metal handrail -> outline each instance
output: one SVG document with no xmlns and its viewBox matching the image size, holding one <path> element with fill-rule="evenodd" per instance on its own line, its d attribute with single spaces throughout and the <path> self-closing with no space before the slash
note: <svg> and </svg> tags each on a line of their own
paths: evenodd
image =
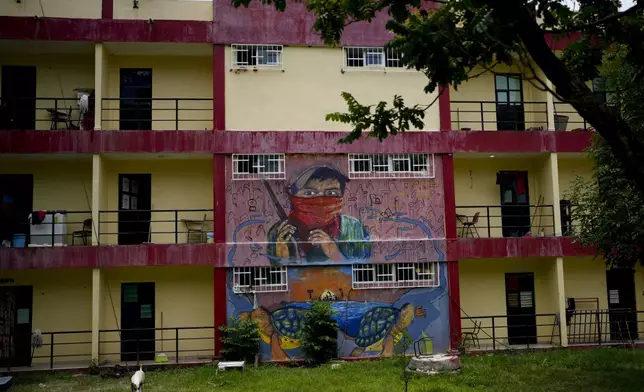
<svg viewBox="0 0 644 392">
<path fill-rule="evenodd" d="M 180 102 L 214 102 L 213 98 L 153 98 L 126 98 L 120 97 L 118 98 L 103 98 L 102 102 L 119 102 L 119 108 L 110 108 L 102 107 L 102 112 L 136 112 L 142 108 L 133 108 L 121 107 L 123 102 L 134 102 L 140 104 L 145 104 L 149 103 L 149 107 L 145 108 L 152 113 L 167 112 L 175 113 L 171 118 L 152 118 L 130 118 L 122 120 L 134 123 L 139 122 L 162 123 L 167 123 L 172 122 L 174 126 L 169 128 L 175 130 L 180 130 L 180 122 L 213 122 L 212 107 L 204 108 L 184 108 L 180 107 Z M 202 111 L 211 113 L 204 118 L 190 118 L 182 117 L 180 113 L 187 112 L 202 112 Z M 151 105 L 155 102 L 174 102 L 173 107 L 165 108 L 154 107 Z M 111 119 L 103 118 L 102 122 L 120 122 L 122 119 Z"/>
<path fill-rule="evenodd" d="M 533 315 L 504 315 L 482 316 L 471 316 L 461 317 L 461 321 L 476 321 L 489 319 L 492 325 L 482 325 L 482 321 L 478 328 L 479 332 L 475 342 L 488 341 L 492 341 L 492 350 L 495 352 L 498 346 L 502 346 L 506 348 L 510 347 L 514 348 L 516 345 L 505 344 L 499 341 L 499 330 L 505 329 L 507 338 L 507 331 L 509 327 L 513 328 L 534 327 L 537 331 L 535 335 L 517 336 L 513 336 L 514 339 L 523 339 L 534 338 L 539 345 L 539 338 L 549 338 L 549 344 L 553 344 L 556 333 L 556 327 L 560 325 L 559 313 L 537 313 Z M 520 324 L 507 326 L 507 318 L 524 319 L 528 317 L 535 317 L 535 324 Z M 471 331 L 476 331 L 477 326 L 462 328 L 462 333 L 466 334 Z M 539 333 L 539 327 L 548 327 L 549 334 L 544 335 Z M 541 323 L 537 320 L 550 317 L 554 319 L 549 323 Z M 527 349 L 535 345 L 528 342 L 520 345 L 525 345 Z M 497 323 L 498 319 L 506 319 L 505 325 Z M 479 344 L 478 349 L 482 349 Z"/>
<path fill-rule="evenodd" d="M 506 123 L 510 124 L 514 122 L 516 128 L 521 122 L 525 129 L 516 129 L 519 130 L 531 130 L 535 128 L 542 130 L 548 127 L 548 114 L 549 114 L 547 102 L 543 101 L 523 101 L 516 104 L 491 100 L 486 101 L 450 100 L 451 107 L 450 114 L 456 114 L 456 119 L 452 118 L 452 123 L 458 123 L 457 128 L 464 130 L 471 130 L 471 127 L 461 128 L 459 124 L 465 124 L 480 125 L 481 131 L 490 130 L 496 130 L 498 126 L 486 126 L 486 124 L 491 124 Z M 523 109 L 519 111 L 524 115 L 544 115 L 544 121 L 537 120 L 537 121 L 524 118 L 523 121 L 515 120 L 500 120 L 496 117 L 498 105 L 505 105 L 511 107 L 518 107 L 522 105 Z M 534 106 L 543 105 L 543 110 L 527 110 L 525 106 Z M 461 114 L 470 115 L 474 113 L 479 114 L 473 119 L 468 118 L 464 119 L 459 118 Z M 476 105 L 477 108 L 463 110 L 458 105 Z M 495 118 L 491 120 L 486 119 L 486 114 L 494 114 Z M 490 110 L 485 106 L 494 105 L 494 109 Z M 526 126 L 531 123 L 533 126 Z"/>
<path fill-rule="evenodd" d="M 476 227 L 476 233 L 480 235 L 479 228 L 487 228 L 487 237 L 492 239 L 492 229 L 527 229 L 531 232 L 533 229 L 532 225 L 535 223 L 536 228 L 552 230 L 548 235 L 555 235 L 556 229 L 554 215 L 554 206 L 546 204 L 542 205 L 527 205 L 457 205 L 455 208 L 457 220 L 463 224 L 465 222 L 462 218 L 467 218 L 467 221 L 471 221 L 476 212 L 479 212 L 479 221 Z M 502 223 L 503 218 L 510 218 L 525 217 L 529 217 L 530 221 L 528 225 L 519 225 L 515 226 Z M 527 208 L 529 211 L 529 215 L 525 214 L 494 214 L 490 211 L 495 209 L 499 210 L 503 209 L 507 211 L 514 209 L 518 210 Z M 494 225 L 491 223 L 492 219 L 500 219 L 500 225 Z M 459 211 L 469 210 L 467 214 L 459 214 Z M 546 222 L 541 221 L 542 218 L 546 218 Z M 463 236 L 463 230 L 459 236 Z M 482 211 L 474 211 L 478 209 Z"/>
</svg>

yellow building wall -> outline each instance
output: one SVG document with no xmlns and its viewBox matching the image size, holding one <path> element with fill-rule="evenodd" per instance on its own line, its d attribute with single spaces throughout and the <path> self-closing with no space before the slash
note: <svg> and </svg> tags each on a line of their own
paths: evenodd
<svg viewBox="0 0 644 392">
<path fill-rule="evenodd" d="M 212 109 L 213 85 L 212 57 L 188 56 L 122 56 L 112 55 L 107 58 L 108 70 L 105 98 L 118 98 L 120 94 L 120 68 L 152 68 L 152 98 L 198 98 L 209 99 L 202 101 L 179 101 L 179 130 L 213 130 L 213 113 Z M 175 101 L 170 100 L 152 102 L 152 130 L 173 130 L 177 128 L 175 106 Z M 103 101 L 103 119 L 102 130 L 115 130 L 119 128 L 119 101 Z"/>
<path fill-rule="evenodd" d="M 528 171 L 528 188 L 531 205 L 536 205 L 539 195 L 543 195 L 552 186 L 547 184 L 548 176 L 543 174 L 546 170 L 546 155 L 543 156 L 526 158 L 480 157 L 469 159 L 463 156 L 457 156 L 454 160 L 455 194 L 457 210 L 457 214 L 466 215 L 471 218 L 476 212 L 480 212 L 480 218 L 477 227 L 481 237 L 488 237 L 488 227 L 487 210 L 481 207 L 473 207 L 467 208 L 467 206 L 490 206 L 490 237 L 502 237 L 501 202 L 500 189 L 496 181 L 496 173 L 500 171 Z M 535 232 L 540 233 L 542 227 L 547 235 L 552 231 L 552 210 L 548 207 L 539 208 L 538 215 L 543 215 L 540 222 L 536 219 L 534 225 Z M 536 210 L 533 206 L 530 213 L 534 215 Z"/>
<path fill-rule="evenodd" d="M 558 166 L 559 164 L 559 179 L 560 197 L 563 199 L 569 199 L 572 185 L 577 176 L 579 176 L 586 180 L 593 178 L 594 174 L 593 169 L 594 164 L 588 156 L 584 152 L 573 156 L 567 156 L 559 153 Z"/>
<path fill-rule="evenodd" d="M 459 281 L 461 305 L 461 317 L 492 316 L 507 315 L 505 292 L 505 273 L 534 273 L 535 287 L 534 297 L 536 309 L 536 314 L 553 314 L 558 312 L 556 293 L 556 282 L 552 278 L 552 270 L 555 264 L 555 258 L 528 258 L 524 259 L 467 259 L 459 260 Z M 538 316 L 537 324 L 538 343 L 550 344 L 555 316 Z M 492 318 L 476 319 L 482 323 L 482 331 L 478 334 L 482 345 L 491 345 L 492 341 L 487 334 L 492 335 Z M 500 317 L 495 320 L 495 338 L 503 344 L 507 344 L 507 319 Z M 462 326 L 464 331 L 472 330 L 473 324 L 471 320 L 462 320 Z M 558 328 L 555 328 L 552 343 L 556 344 L 559 340 L 558 335 Z"/>
<path fill-rule="evenodd" d="M 33 210 L 67 210 L 67 233 L 66 244 L 71 245 L 71 232 L 82 229 L 82 221 L 91 218 L 92 178 L 92 165 L 91 156 L 79 158 L 67 159 L 56 158 L 52 159 L 32 159 L 13 157 L 0 158 L 0 174 L 33 174 Z"/>
<path fill-rule="evenodd" d="M 386 101 L 391 105 L 394 95 L 401 95 L 407 105 L 428 104 L 434 100 L 437 94 L 426 94 L 422 91 L 428 81 L 422 73 L 411 71 L 395 71 L 391 72 L 367 71 L 351 71 L 342 73 L 343 61 L 343 51 L 339 48 L 330 48 L 284 47 L 283 59 L 285 72 L 273 71 L 226 72 L 226 113 L 227 129 L 236 130 L 349 130 L 349 125 L 325 121 L 325 115 L 332 112 L 347 112 L 346 104 L 341 96 L 341 92 L 350 92 L 361 104 L 368 105 Z M 438 104 L 434 104 L 426 113 L 424 130 L 439 130 Z M 231 64 L 230 60 L 230 48 L 226 48 L 227 64 Z"/>
<path fill-rule="evenodd" d="M 178 216 L 179 243 L 187 243 L 187 237 L 186 228 L 181 219 L 203 220 L 205 214 L 210 223 L 213 218 L 213 188 L 212 159 L 186 160 L 119 160 L 105 159 L 105 178 L 107 197 L 107 211 L 118 211 L 119 174 L 151 174 L 151 200 L 152 210 L 170 210 L 207 209 L 212 211 L 202 212 L 180 212 Z M 151 243 L 175 243 L 175 217 L 174 212 L 153 212 L 151 220 Z M 117 223 L 102 223 L 100 228 L 102 244 L 115 244 L 119 241 L 117 237 L 118 227 Z M 109 214 L 101 213 L 101 221 L 118 222 L 118 213 L 114 212 Z"/>
<path fill-rule="evenodd" d="M 168 266 L 160 267 L 108 268 L 103 270 L 103 296 L 101 318 L 101 330 L 113 330 L 120 326 L 121 308 L 121 283 L 155 282 L 155 318 L 156 328 L 187 327 L 206 327 L 214 325 L 213 266 Z M 180 331 L 180 338 L 193 338 L 194 340 L 179 340 L 179 350 L 195 350 L 195 351 L 180 353 L 180 356 L 212 356 L 214 344 L 213 329 L 199 329 L 190 331 Z M 101 361 L 119 361 L 120 346 L 118 334 L 113 332 L 101 332 L 101 341 L 116 341 L 112 343 L 100 343 Z M 164 331 L 162 339 L 170 339 L 161 343 L 161 331 L 156 331 L 156 353 L 164 352 L 169 356 L 174 356 L 176 348 L 175 341 L 175 331 Z M 117 315 L 118 323 L 115 319 L 114 311 Z M 163 325 L 160 324 L 163 317 Z"/>
<path fill-rule="evenodd" d="M 457 130 L 467 128 L 474 130 L 497 130 L 496 115 L 495 76 L 490 72 L 482 73 L 485 69 L 477 68 L 472 71 L 472 75 L 480 75 L 462 84 L 455 89 L 451 87 L 450 91 L 452 128 Z M 529 81 L 524 80 L 522 84 L 526 128 L 542 126 L 544 130 L 548 129 L 547 123 L 546 106 L 547 97 L 546 93 L 537 89 Z M 496 73 L 508 73 L 521 74 L 520 69 L 499 65 L 493 68 Z M 483 104 L 483 116 L 484 124 L 481 124 L 481 106 L 480 101 L 488 102 Z M 469 103 L 463 101 L 475 101 Z"/>
<path fill-rule="evenodd" d="M 182 20 L 188 20 L 213 21 L 213 2 L 205 0 L 138 0 L 138 9 L 133 8 L 133 4 L 132 0 L 114 0 L 114 19 L 151 19 Z"/>
<path fill-rule="evenodd" d="M 54 98 L 58 99 L 67 98 L 71 100 L 58 101 L 58 111 L 67 112 L 72 106 L 72 121 L 74 125 L 78 125 L 79 115 L 79 108 L 76 94 L 73 90 L 77 88 L 94 89 L 94 59 L 93 54 L 33 55 L 0 52 L 0 65 L 31 66 L 36 66 L 36 98 L 51 98 L 49 99 L 37 99 L 36 104 L 36 130 L 50 130 L 51 117 L 45 109 L 56 109 Z M 3 4 L 16 4 L 11 2 L 3 2 Z M 22 3 L 33 3 L 24 1 Z M 59 124 L 61 130 L 63 125 Z"/>
<path fill-rule="evenodd" d="M 29 17 L 40 16 L 38 17 L 83 18 L 97 19 L 101 18 L 102 2 L 99 0 L 55 0 L 29 1 L 24 0 L 20 2 L 12 1 L 6 1 L 0 2 L 0 15 L 6 16 Z"/>
<path fill-rule="evenodd" d="M 42 332 L 79 331 L 89 331 L 86 333 L 55 335 L 54 343 L 84 343 L 82 344 L 56 345 L 54 349 L 54 355 L 74 355 L 72 356 L 55 358 L 56 363 L 67 362 L 88 363 L 91 357 L 91 326 L 92 288 L 91 269 L 55 269 L 51 270 L 22 270 L 0 271 L 0 279 L 10 278 L 14 280 L 13 286 L 33 286 L 33 305 L 32 324 L 33 330 L 38 329 Z M 46 345 L 36 350 L 33 356 L 45 358 L 35 358 L 33 363 L 45 363 L 49 362 L 51 336 L 43 333 L 43 342 Z"/>
</svg>

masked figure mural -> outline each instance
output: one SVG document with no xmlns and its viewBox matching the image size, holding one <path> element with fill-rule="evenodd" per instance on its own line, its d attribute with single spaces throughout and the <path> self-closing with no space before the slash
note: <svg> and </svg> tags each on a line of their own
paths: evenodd
<svg viewBox="0 0 644 392">
<path fill-rule="evenodd" d="M 347 157 L 342 155 L 323 158 L 295 154 L 288 157 L 286 180 L 233 181 L 229 188 L 228 203 L 233 206 L 227 217 L 231 228 L 227 235 L 229 243 L 228 262 L 232 268 L 271 268 L 287 266 L 281 290 L 263 289 L 239 291 L 233 270 L 229 275 L 227 310 L 228 316 L 256 320 L 262 337 L 261 358 L 267 360 L 283 360 L 302 357 L 301 345 L 305 315 L 316 300 L 329 301 L 338 325 L 338 357 L 390 356 L 402 350 L 400 342 L 406 332 L 414 342 L 421 342 L 423 352 L 445 351 L 449 345 L 449 321 L 444 233 L 444 208 L 440 159 L 436 159 L 435 178 L 348 178 L 338 167 L 348 167 Z M 389 275 L 374 266 L 382 265 L 419 264 L 414 271 L 425 274 L 431 268 L 433 280 L 397 286 L 392 283 L 406 279 L 391 267 Z M 356 285 L 356 265 L 373 266 L 373 288 Z M 272 284 L 270 275 L 262 279 L 258 273 L 253 284 Z"/>
<path fill-rule="evenodd" d="M 287 259 L 296 260 L 300 258 L 308 262 L 360 260 L 370 259 L 371 245 L 368 231 L 357 218 L 342 214 L 344 190 L 349 179 L 336 168 L 330 165 L 315 165 L 294 176 L 288 189 L 288 195 L 293 209 L 286 219 L 278 222 L 269 229 L 267 255 L 274 259 Z"/>
</svg>

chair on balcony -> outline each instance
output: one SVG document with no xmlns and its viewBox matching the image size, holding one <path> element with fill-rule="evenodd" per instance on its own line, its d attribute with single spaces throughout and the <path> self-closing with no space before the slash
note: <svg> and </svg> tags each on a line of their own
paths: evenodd
<svg viewBox="0 0 644 392">
<path fill-rule="evenodd" d="M 70 106 L 67 113 L 58 111 L 54 109 L 46 109 L 51 117 L 50 130 L 58 130 L 58 123 L 63 123 L 67 129 L 72 129 L 71 119 L 72 107 Z"/>
<path fill-rule="evenodd" d="M 198 235 L 199 240 L 195 243 L 205 243 L 207 234 L 207 214 L 204 214 L 203 220 L 190 220 L 184 219 L 183 221 L 186 226 L 187 230 L 187 242 L 189 243 L 193 242 L 191 240 L 192 235 Z"/>
<path fill-rule="evenodd" d="M 473 216 L 471 221 L 465 215 L 463 220 L 462 218 L 461 221 L 462 225 L 461 230 L 460 237 L 463 238 L 467 237 L 468 235 L 474 238 L 476 233 L 476 238 L 480 238 L 476 225 L 479 220 L 480 212 L 476 212 Z"/>
<path fill-rule="evenodd" d="M 479 333 L 481 329 L 481 326 L 482 322 L 480 321 L 473 321 L 474 326 L 472 330 L 470 331 L 462 332 L 462 342 L 464 346 L 469 339 L 476 348 L 480 348 L 480 342 L 478 336 Z"/>
<path fill-rule="evenodd" d="M 72 232 L 72 245 L 75 245 L 75 241 L 78 237 L 81 240 L 83 245 L 88 245 L 88 238 L 91 238 L 92 232 L 92 218 L 83 221 L 83 225 L 82 230 Z"/>
</svg>

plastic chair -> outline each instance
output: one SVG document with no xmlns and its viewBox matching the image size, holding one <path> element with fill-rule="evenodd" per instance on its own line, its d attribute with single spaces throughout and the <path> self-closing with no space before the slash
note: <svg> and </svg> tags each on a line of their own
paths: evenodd
<svg viewBox="0 0 644 392">
<path fill-rule="evenodd" d="M 83 221 L 83 225 L 82 230 L 72 232 L 72 245 L 75 245 L 75 239 L 80 237 L 81 241 L 82 239 L 83 245 L 88 245 L 87 237 L 91 237 L 92 233 L 92 220 L 91 218 Z"/>
<path fill-rule="evenodd" d="M 465 343 L 468 339 L 472 341 L 472 345 L 473 344 L 478 348 L 480 348 L 480 342 L 478 336 L 479 333 L 481 329 L 481 326 L 482 322 L 480 321 L 473 321 L 474 326 L 472 331 L 462 332 L 462 342 Z"/>
<path fill-rule="evenodd" d="M 463 238 L 467 237 L 468 233 L 473 239 L 475 233 L 477 238 L 480 238 L 476 225 L 479 220 L 480 212 L 476 212 L 473 216 L 471 221 L 469 220 L 462 221 L 461 236 L 459 237 Z"/>
</svg>

